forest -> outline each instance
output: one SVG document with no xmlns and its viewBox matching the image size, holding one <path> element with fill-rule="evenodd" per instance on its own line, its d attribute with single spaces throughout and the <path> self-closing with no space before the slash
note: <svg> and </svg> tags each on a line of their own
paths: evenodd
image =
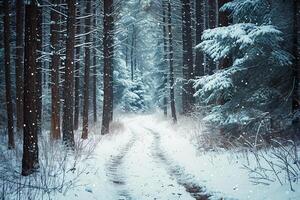
<svg viewBox="0 0 300 200">
<path fill-rule="evenodd" d="M 154 200 L 300 200 L 300 0 L 0 0 L 0 200 Z"/>
</svg>

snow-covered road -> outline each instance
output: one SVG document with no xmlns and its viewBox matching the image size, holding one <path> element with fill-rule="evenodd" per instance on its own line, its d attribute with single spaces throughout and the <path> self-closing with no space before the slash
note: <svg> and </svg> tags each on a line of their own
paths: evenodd
<svg viewBox="0 0 300 200">
<path fill-rule="evenodd" d="M 135 124 L 136 121 L 128 124 L 130 139 L 120 150 L 119 154 L 111 157 L 111 158 L 108 162 L 107 173 L 111 182 L 116 188 L 119 199 L 164 199 L 187 199 L 185 200 L 194 199 L 207 199 L 207 195 L 201 195 L 200 192 L 201 192 L 200 188 L 189 182 L 184 182 L 184 180 L 180 179 L 181 173 L 178 167 L 171 168 L 172 164 L 170 160 L 165 156 L 160 146 L 160 138 L 159 134 L 150 129 L 145 127 L 141 124 Z"/>
<path fill-rule="evenodd" d="M 228 153 L 217 155 L 199 155 L 199 153 L 187 138 L 183 137 L 177 133 L 168 126 L 169 122 L 164 122 L 154 116 L 141 116 L 123 117 L 119 123 L 124 124 L 122 130 L 117 133 L 104 136 L 96 149 L 93 159 L 87 161 L 91 171 L 81 178 L 80 183 L 83 186 L 70 191 L 66 194 L 55 199 L 81 199 L 85 200 L 89 199 L 104 200 L 175 200 L 179 199 L 186 200 L 195 199 L 199 200 L 214 199 L 296 199 L 300 197 L 295 193 L 290 193 L 288 189 L 284 187 L 268 187 L 254 186 L 249 183 L 247 172 L 242 170 L 240 164 L 234 160 L 228 160 Z M 269 198 L 272 193 L 278 194 L 275 197 Z"/>
</svg>

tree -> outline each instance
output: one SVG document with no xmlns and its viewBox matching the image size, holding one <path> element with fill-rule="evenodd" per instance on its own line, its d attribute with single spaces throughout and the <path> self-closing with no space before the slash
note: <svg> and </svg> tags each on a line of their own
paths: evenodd
<svg viewBox="0 0 300 200">
<path fill-rule="evenodd" d="M 74 148 L 75 143 L 74 139 L 73 124 L 73 104 L 74 80 L 74 58 L 75 36 L 75 28 L 76 6 L 76 0 L 68 0 L 67 3 L 68 12 L 67 17 L 67 28 L 66 51 L 66 62 L 64 78 L 64 85 L 63 96 L 64 100 L 63 109 L 63 120 L 62 124 L 63 140 L 68 147 Z"/>
<path fill-rule="evenodd" d="M 192 79 L 194 78 L 193 63 L 193 52 L 192 39 L 191 18 L 191 5 L 190 0 L 182 0 L 182 29 L 183 51 L 183 81 L 182 96 L 182 100 L 183 114 L 187 114 L 191 112 L 192 110 L 194 100 L 193 95 L 194 94 L 193 90 Z"/>
<path fill-rule="evenodd" d="M 17 131 L 19 132 L 24 129 L 23 128 L 23 59 L 24 53 L 23 49 L 24 39 L 24 24 L 23 26 L 24 20 L 24 1 L 22 0 L 16 0 L 16 62 L 15 60 L 16 66 L 16 114 L 17 122 L 16 127 L 17 125 Z"/>
<path fill-rule="evenodd" d="M 201 42 L 201 37 L 204 30 L 204 7 L 203 9 L 204 4 L 202 1 L 196 0 L 196 44 L 202 43 Z M 195 76 L 198 77 L 203 76 L 204 74 L 204 57 L 203 52 L 198 49 L 195 54 Z"/>
<path fill-rule="evenodd" d="M 103 19 L 104 24 L 103 35 L 104 33 L 103 40 L 103 44 L 104 66 L 104 91 L 103 110 L 102 125 L 101 134 L 105 134 L 109 132 L 109 125 L 112 120 L 113 116 L 113 26 L 114 22 L 113 15 L 113 1 L 111 0 L 104 0 L 104 21 Z"/>
<path fill-rule="evenodd" d="M 219 18 L 218 21 L 219 24 L 217 25 L 220 27 L 229 26 L 230 24 L 230 14 L 229 12 L 225 10 L 221 10 L 221 11 L 222 12 L 216 11 L 219 12 L 218 17 Z M 231 58 L 229 56 L 225 56 L 224 59 L 222 59 L 219 63 L 218 69 L 223 69 L 229 67 L 232 63 Z M 226 3 L 231 2 L 228 0 L 218 0 L 218 4 L 221 9 Z"/>
<path fill-rule="evenodd" d="M 174 77 L 173 58 L 173 39 L 172 28 L 171 9 L 171 4 L 170 0 L 168 0 L 167 6 L 168 14 L 168 36 L 169 52 L 168 56 L 169 60 L 169 73 L 170 91 L 170 97 L 171 113 L 172 119 L 175 124 L 177 121 L 176 110 L 175 101 L 174 82 Z"/>
<path fill-rule="evenodd" d="M 5 80 L 6 99 L 7 113 L 7 121 L 8 141 L 8 148 L 10 149 L 15 148 L 14 136 L 14 132 L 13 111 L 13 106 L 11 92 L 11 72 L 10 67 L 11 69 L 10 62 L 10 26 L 9 7 L 9 3 L 8 1 L 4 1 L 4 19 L 3 17 L 4 25 L 4 50 Z"/>
<path fill-rule="evenodd" d="M 300 36 L 299 38 L 300 32 L 300 5 L 299 1 L 295 0 L 294 1 L 294 7 L 293 5 L 294 11 L 294 53 L 294 75 L 293 73 L 294 81 L 294 85 L 293 104 L 293 109 L 294 113 L 299 113 L 300 105 L 300 57 Z M 298 117 L 297 114 L 295 120 L 294 118 L 294 123 L 296 127 L 296 131 L 299 130 L 300 124 L 300 113 Z"/>
<path fill-rule="evenodd" d="M 162 86 L 164 91 L 162 92 L 167 93 L 167 86 L 168 78 L 167 74 L 168 58 L 168 46 L 167 29 L 167 16 L 166 11 L 167 9 L 166 0 L 164 0 L 162 4 L 163 16 L 163 43 L 164 53 L 163 51 L 164 57 L 163 56 L 164 69 L 165 67 L 163 74 L 163 86 Z M 163 104 L 164 116 L 167 116 L 168 105 L 167 101 L 167 97 L 165 94 L 163 97 Z"/>
<path fill-rule="evenodd" d="M 282 116 L 287 115 L 290 106 L 284 97 L 289 96 L 288 88 L 291 88 L 290 82 L 285 80 L 289 79 L 290 69 L 289 67 L 292 63 L 291 56 L 285 49 L 283 41 L 287 33 L 282 23 L 278 24 L 271 24 L 276 22 L 271 20 L 274 16 L 272 10 L 277 8 L 271 8 L 268 0 L 260 0 L 262 3 L 254 3 L 251 1 L 245 1 L 235 0 L 224 5 L 221 10 L 229 11 L 230 15 L 234 17 L 236 24 L 204 31 L 203 40 L 200 44 L 199 47 L 216 62 L 222 61 L 225 57 L 229 57 L 233 58 L 232 65 L 216 72 L 215 74 L 202 77 L 197 80 L 195 86 L 197 90 L 196 95 L 206 108 L 209 106 L 206 117 L 202 120 L 232 135 L 235 133 L 239 134 L 242 132 L 254 133 L 257 127 L 264 128 L 260 126 L 261 120 L 266 120 L 271 121 L 272 130 L 282 131 L 283 126 L 278 126 L 283 120 Z M 275 13 L 281 16 L 285 16 L 285 13 Z M 285 18 L 284 21 L 288 22 L 290 18 Z M 270 131 L 266 124 L 266 131 Z"/>
<path fill-rule="evenodd" d="M 27 115 L 24 115 L 23 146 L 22 171 L 22 176 L 27 176 L 35 172 L 39 168 L 38 153 L 38 143 L 37 124 L 36 101 L 36 71 L 37 65 L 36 61 L 37 53 L 36 48 L 37 50 L 37 6 L 34 2 L 30 5 L 26 5 L 25 12 L 25 44 L 24 77 L 24 112 Z"/>
<path fill-rule="evenodd" d="M 96 44 L 97 42 L 95 34 L 93 38 L 93 43 L 95 46 L 93 48 L 93 109 L 94 123 L 98 122 L 97 121 L 97 57 Z M 93 28 L 96 28 L 97 26 L 97 17 L 96 6 L 95 6 L 94 10 L 93 23 Z M 96 0 L 95 3 L 96 4 Z"/>
<path fill-rule="evenodd" d="M 79 113 L 80 95 L 80 65 L 81 67 L 80 61 L 81 49 L 80 42 L 80 38 L 78 38 L 78 41 L 76 47 L 76 52 L 75 77 L 75 86 L 74 91 L 75 89 L 74 96 L 75 94 L 74 99 L 75 103 L 74 104 L 74 130 L 77 130 L 79 125 Z M 81 31 L 81 20 L 79 19 L 77 21 L 76 31 L 76 35 L 80 35 Z M 77 16 L 79 17 L 80 15 L 80 7 L 78 7 L 77 10 Z"/>
<path fill-rule="evenodd" d="M 36 83 L 35 81 L 36 87 L 36 99 L 37 121 L 37 130 L 38 134 L 41 134 L 42 118 L 42 56 L 43 46 L 42 48 L 43 40 L 43 24 L 42 7 L 37 9 L 37 47 L 36 52 L 37 50 L 36 57 L 37 66 L 36 71 Z"/>
<path fill-rule="evenodd" d="M 82 139 L 87 139 L 88 135 L 88 121 L 89 109 L 89 86 L 90 66 L 90 58 L 91 38 L 90 34 L 91 28 L 91 20 L 90 16 L 86 17 L 85 20 L 85 49 L 84 47 L 85 53 L 85 60 L 84 79 L 84 93 L 83 112 L 83 124 Z M 86 8 L 85 12 L 86 16 L 91 14 L 91 2 L 92 1 L 88 0 L 86 2 Z"/>
<path fill-rule="evenodd" d="M 51 93 L 51 138 L 54 139 L 60 139 L 61 135 L 60 130 L 60 104 L 59 83 L 59 68 L 60 64 L 59 45 L 59 23 L 58 25 L 59 13 L 54 9 L 57 9 L 59 2 L 59 0 L 52 0 L 51 4 L 55 7 L 51 10 L 51 25 L 50 29 L 51 33 L 50 39 L 51 43 Z"/>
</svg>

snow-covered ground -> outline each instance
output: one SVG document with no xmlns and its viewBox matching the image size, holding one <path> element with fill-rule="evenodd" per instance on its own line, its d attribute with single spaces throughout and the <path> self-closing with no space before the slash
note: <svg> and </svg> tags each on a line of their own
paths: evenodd
<svg viewBox="0 0 300 200">
<path fill-rule="evenodd" d="M 157 115 L 141 115 L 137 116 L 122 116 L 118 123 L 118 129 L 115 133 L 103 136 L 96 134 L 90 138 L 102 138 L 91 156 L 80 163 L 79 169 L 87 168 L 76 182 L 77 187 L 72 188 L 65 193 L 58 193 L 51 195 L 51 199 L 62 200 L 76 199 L 81 200 L 122 200 L 148 200 L 152 199 L 163 200 L 172 200 L 181 199 L 185 200 L 194 199 L 233 199 L 266 200 L 264 199 L 277 200 L 300 199 L 300 187 L 299 183 L 294 183 L 295 193 L 290 190 L 288 183 L 283 183 L 282 187 L 277 181 L 273 182 L 268 185 L 255 185 L 250 181 L 248 171 L 242 167 L 244 163 L 252 162 L 251 156 L 246 157 L 240 153 L 229 151 L 204 152 L 193 145 L 192 137 L 189 124 L 180 122 L 175 126 L 170 122 Z M 97 127 L 91 129 L 91 134 L 98 133 Z"/>
</svg>

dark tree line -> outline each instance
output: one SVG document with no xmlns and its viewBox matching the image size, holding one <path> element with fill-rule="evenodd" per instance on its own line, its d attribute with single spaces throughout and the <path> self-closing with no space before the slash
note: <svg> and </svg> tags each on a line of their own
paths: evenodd
<svg viewBox="0 0 300 200">
<path fill-rule="evenodd" d="M 3 0 L 4 20 L 4 52 L 7 117 L 8 145 L 10 149 L 15 148 L 14 135 L 14 117 L 11 74 L 12 70 L 11 59 L 11 17 L 10 13 L 16 12 L 16 36 L 15 66 L 16 74 L 16 129 L 19 133 L 23 133 L 23 146 L 22 175 L 26 176 L 32 174 L 39 168 L 38 149 L 38 138 L 42 131 L 42 117 L 43 107 L 42 103 L 43 89 L 43 69 L 44 46 L 46 41 L 43 36 L 50 34 L 49 84 L 51 91 L 51 108 L 50 139 L 55 140 L 62 140 L 65 145 L 71 149 L 75 148 L 74 131 L 79 128 L 80 99 L 81 87 L 83 91 L 82 138 L 88 138 L 89 110 L 89 99 L 92 92 L 93 112 L 93 121 L 97 122 L 97 70 L 98 64 L 96 56 L 96 44 L 98 35 L 92 32 L 96 32 L 96 16 L 98 7 L 96 1 L 80 1 L 72 0 L 68 1 L 58 0 L 52 0 L 47 4 L 40 6 L 44 2 L 30 1 L 25 3 L 21 0 L 16 0 L 14 6 L 9 1 Z M 102 134 L 109 133 L 109 125 L 113 118 L 113 86 L 113 60 L 113 1 L 104 1 L 103 49 L 104 61 L 104 97 Z M 43 27 L 43 12 L 46 7 L 50 7 L 50 27 L 47 34 Z M 82 88 L 80 85 L 81 53 L 82 48 L 84 52 L 84 76 Z M 84 44 L 81 43 L 82 26 L 85 26 L 83 37 L 85 37 Z M 77 6 L 77 2 L 85 6 L 84 12 Z M 62 6 L 66 6 L 67 13 L 63 14 Z M 92 90 L 88 87 L 92 81 Z M 15 11 L 10 9 L 15 7 Z M 93 66 L 92 74 L 90 73 Z"/>
</svg>

